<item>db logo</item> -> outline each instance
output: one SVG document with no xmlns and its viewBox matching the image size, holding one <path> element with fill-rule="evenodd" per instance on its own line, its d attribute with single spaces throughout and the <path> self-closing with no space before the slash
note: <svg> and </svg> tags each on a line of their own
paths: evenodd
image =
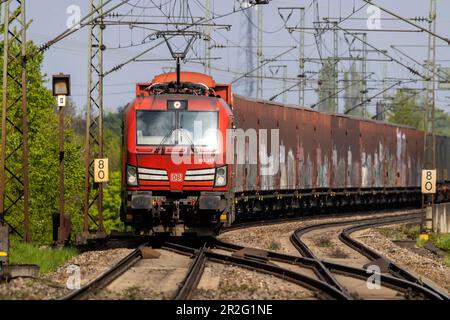
<svg viewBox="0 0 450 320">
<path fill-rule="evenodd" d="M 170 177 L 171 182 L 182 182 L 183 180 L 183 175 L 180 173 L 172 173 Z"/>
</svg>

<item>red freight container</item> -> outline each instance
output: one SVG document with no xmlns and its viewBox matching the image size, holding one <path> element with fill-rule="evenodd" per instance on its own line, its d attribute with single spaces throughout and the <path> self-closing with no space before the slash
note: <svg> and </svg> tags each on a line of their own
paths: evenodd
<svg viewBox="0 0 450 320">
<path fill-rule="evenodd" d="M 259 129 L 267 129 L 270 137 L 270 129 L 279 129 L 279 150 L 271 150 L 270 138 L 264 143 L 257 146 L 258 165 L 249 164 L 249 153 L 248 140 L 244 150 L 237 150 L 237 153 L 244 152 L 246 156 L 246 165 L 235 165 L 235 192 L 251 191 L 313 189 L 311 190 L 348 190 L 364 188 L 371 189 L 415 187 L 419 186 L 422 163 L 423 133 L 405 126 L 392 125 L 377 121 L 365 120 L 343 115 L 323 113 L 310 109 L 282 105 L 277 103 L 257 100 L 234 95 L 234 125 L 240 130 L 256 129 L 258 138 L 260 138 Z M 275 176 L 261 176 L 261 155 L 264 151 L 270 154 L 280 153 L 280 169 Z M 449 155 L 445 153 L 441 162 L 447 161 Z M 443 176 L 443 168 L 438 175 Z M 446 139 L 441 145 L 448 143 Z"/>
</svg>

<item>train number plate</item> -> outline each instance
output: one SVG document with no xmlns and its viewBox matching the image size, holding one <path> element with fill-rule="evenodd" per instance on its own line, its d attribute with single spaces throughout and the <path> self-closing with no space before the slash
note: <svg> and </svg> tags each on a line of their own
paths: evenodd
<svg viewBox="0 0 450 320">
<path fill-rule="evenodd" d="M 170 177 L 170 181 L 173 182 L 182 182 L 183 180 L 183 175 L 180 173 L 171 173 Z"/>
</svg>

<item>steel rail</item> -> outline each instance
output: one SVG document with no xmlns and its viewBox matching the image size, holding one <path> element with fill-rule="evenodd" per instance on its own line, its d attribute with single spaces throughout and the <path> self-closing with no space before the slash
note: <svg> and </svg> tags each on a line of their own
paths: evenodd
<svg viewBox="0 0 450 320">
<path fill-rule="evenodd" d="M 72 292 L 58 299 L 59 300 L 84 300 L 88 298 L 88 296 L 104 288 L 109 284 L 120 276 L 128 270 L 142 258 L 141 249 L 146 245 L 141 245 L 136 249 L 109 269 L 103 273 L 98 277 L 94 279 L 79 289 Z"/>
<path fill-rule="evenodd" d="M 210 250 L 204 249 L 203 254 L 206 260 L 212 261 L 225 264 L 231 264 L 264 273 L 273 275 L 279 278 L 307 288 L 313 291 L 322 292 L 328 298 L 340 300 L 344 300 L 349 298 L 337 289 L 323 281 L 286 269 L 277 266 L 273 264 L 267 263 L 258 259 L 250 257 L 241 257 L 229 256 L 213 252 Z M 166 242 L 161 247 L 181 254 L 190 255 L 194 254 L 199 251 L 197 249 L 174 243 Z M 244 247 L 239 246 L 223 242 L 214 239 L 209 243 L 205 245 L 216 247 L 223 245 L 224 248 L 235 248 L 236 250 L 244 248 Z M 180 292 L 176 298 L 177 300 L 180 296 Z M 192 269 L 193 269 L 196 262 L 194 262 Z M 197 271 L 200 267 L 195 267 Z M 198 277 L 196 273 L 193 277 Z M 188 296 L 182 297 L 187 299 Z M 195 284 L 195 281 L 190 282 Z M 190 290 L 193 288 L 187 288 Z"/>
<path fill-rule="evenodd" d="M 399 289 L 411 289 L 421 294 L 430 299 L 449 300 L 448 296 L 430 285 L 423 282 L 406 270 L 393 263 L 362 244 L 350 238 L 350 234 L 358 230 L 370 228 L 371 227 L 399 223 L 419 219 L 421 213 L 413 213 L 401 216 L 397 215 L 373 219 L 363 219 L 356 221 L 341 221 L 311 225 L 297 229 L 291 237 L 291 241 L 303 256 L 313 259 L 319 260 L 307 245 L 301 240 L 301 236 L 313 230 L 351 224 L 355 225 L 345 229 L 347 234 L 342 236 L 344 232 L 340 233 L 339 238 L 345 244 L 364 255 L 371 261 L 382 259 L 388 262 L 390 274 L 394 277 L 389 277 L 385 275 L 380 275 L 383 279 L 383 283 L 388 287 Z M 352 268 L 350 267 L 323 261 L 322 266 L 330 271 L 332 269 L 346 275 L 350 273 L 360 278 L 367 278 L 367 271 L 364 269 Z"/>
<path fill-rule="evenodd" d="M 342 300 L 348 299 L 347 295 L 343 294 L 343 293 L 327 283 L 302 274 L 297 272 L 282 268 L 273 264 L 261 262 L 255 259 L 223 255 L 207 250 L 206 255 L 210 260 L 223 263 L 230 263 L 262 272 L 273 275 L 279 278 L 296 284 L 314 291 L 318 290 L 319 292 L 323 293 L 328 297 L 333 299 Z"/>
<path fill-rule="evenodd" d="M 366 257 L 372 261 L 383 259 L 388 263 L 389 272 L 393 275 L 404 279 L 410 282 L 419 284 L 429 290 L 435 293 L 445 300 L 450 300 L 449 295 L 436 288 L 430 284 L 423 281 L 404 268 L 403 268 L 389 259 L 379 254 L 375 251 L 356 240 L 351 237 L 351 234 L 357 231 L 381 225 L 375 221 L 374 223 L 366 222 L 367 223 L 362 223 L 351 226 L 343 230 L 339 235 L 339 239 L 348 246 Z"/>
<path fill-rule="evenodd" d="M 200 280 L 205 266 L 206 260 L 206 254 L 205 256 L 206 249 L 205 245 L 196 252 L 195 259 L 192 264 L 186 277 L 175 298 L 175 300 L 188 300 L 197 286 Z"/>
<path fill-rule="evenodd" d="M 429 299 L 442 300 L 442 297 L 428 289 L 418 284 L 399 278 L 390 275 L 380 274 L 380 280 L 384 285 L 386 287 L 409 294 L 409 289 L 421 296 Z M 269 260 L 290 264 L 313 269 L 313 272 L 318 266 L 319 260 L 312 258 L 294 256 L 286 254 L 270 251 L 260 250 L 265 251 Z M 329 270 L 334 273 L 340 274 L 363 280 L 367 280 L 369 274 L 368 274 L 366 269 L 353 267 L 325 261 L 320 262 Z M 230 251 L 237 251 L 245 248 L 242 246 L 233 244 L 217 240 L 216 247 Z M 316 273 L 319 278 L 320 274 Z"/>
<path fill-rule="evenodd" d="M 302 256 L 312 258 L 317 258 L 312 251 L 301 239 L 302 236 L 312 231 L 319 229 L 334 227 L 343 226 L 353 224 L 359 222 L 378 222 L 380 225 L 380 221 L 387 219 L 397 218 L 400 216 L 398 215 L 390 215 L 383 217 L 362 219 L 356 220 L 350 220 L 320 223 L 303 226 L 294 231 L 292 235 L 290 240 L 299 251 Z M 420 212 L 412 213 L 407 215 L 408 219 L 411 219 L 412 216 L 416 216 L 419 217 Z M 401 221 L 406 220 L 405 216 L 403 216 L 403 219 L 398 219 Z"/>
<path fill-rule="evenodd" d="M 308 215 L 298 216 L 293 215 L 282 218 L 277 218 L 261 220 L 247 221 L 242 222 L 233 224 L 229 226 L 223 227 L 219 230 L 219 234 L 222 234 L 228 232 L 251 227 L 256 227 L 265 226 L 283 223 L 287 223 L 303 221 L 310 219 L 316 220 L 320 220 L 334 218 L 339 218 L 350 217 L 355 215 L 362 216 L 369 216 L 375 214 L 381 214 L 385 213 L 387 214 L 395 212 L 391 209 L 388 209 L 384 211 L 370 211 L 350 212 L 346 212 L 330 214 L 312 214 Z"/>
</svg>

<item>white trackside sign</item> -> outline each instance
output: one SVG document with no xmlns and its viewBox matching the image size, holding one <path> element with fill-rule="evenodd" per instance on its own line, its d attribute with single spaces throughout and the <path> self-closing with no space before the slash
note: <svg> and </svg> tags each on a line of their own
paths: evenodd
<svg viewBox="0 0 450 320">
<path fill-rule="evenodd" d="M 436 170 L 422 170 L 422 185 L 421 189 L 422 193 L 427 194 L 432 194 L 436 193 Z"/>
<path fill-rule="evenodd" d="M 109 166 L 108 159 L 106 158 L 104 159 L 95 159 L 94 162 L 94 182 L 97 183 L 108 182 L 109 180 Z"/>
</svg>

